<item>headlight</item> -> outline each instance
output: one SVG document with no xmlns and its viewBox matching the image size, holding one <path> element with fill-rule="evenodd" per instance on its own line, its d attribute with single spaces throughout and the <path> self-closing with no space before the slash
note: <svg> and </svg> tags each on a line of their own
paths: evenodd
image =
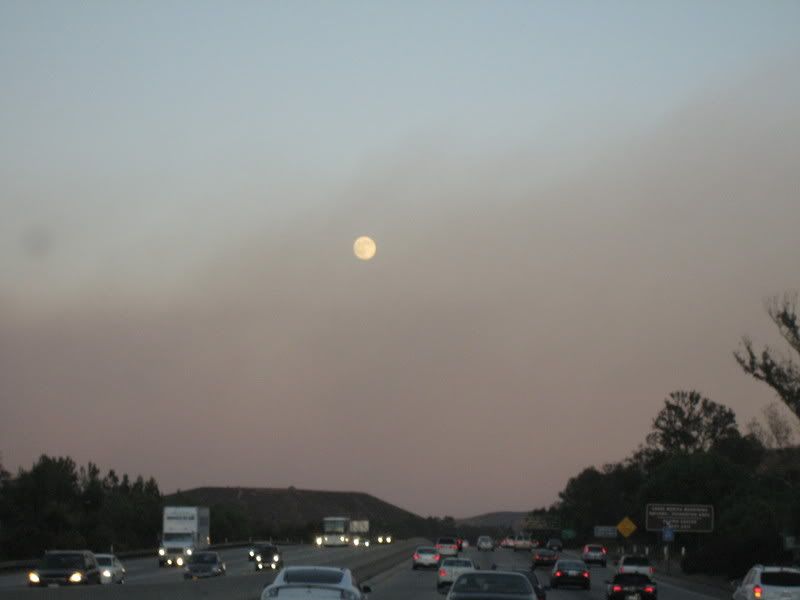
<svg viewBox="0 0 800 600">
<path fill-rule="evenodd" d="M 263 561 L 262 560 L 262 556 L 259 554 L 260 555 L 256 555 L 255 560 L 259 562 Z"/>
<path fill-rule="evenodd" d="M 354 538 L 353 542 L 355 546 L 359 546 L 360 544 L 360 539 L 358 538 Z"/>
<path fill-rule="evenodd" d="M 257 566 L 257 567 L 259 570 L 263 569 L 263 564 L 259 562 Z"/>
<path fill-rule="evenodd" d="M 378 539 L 378 543 L 383 543 L 384 538 L 381 536 L 379 536 Z"/>
<path fill-rule="evenodd" d="M 191 548 L 187 548 L 185 551 L 186 555 L 191 556 L 193 551 L 192 550 Z"/>
<path fill-rule="evenodd" d="M 323 544 L 323 538 L 321 537 L 317 537 L 316 539 L 316 543 L 319 547 L 320 546 Z"/>
<path fill-rule="evenodd" d="M 276 565 L 275 563 L 271 563 L 271 567 L 274 571 L 276 569 Z"/>
<path fill-rule="evenodd" d="M 387 536 L 386 539 L 386 543 L 391 543 L 392 541 L 392 540 L 391 536 Z"/>
<path fill-rule="evenodd" d="M 275 562 L 279 562 L 280 560 L 280 556 L 277 554 L 276 553 L 273 557 L 273 561 Z"/>
<path fill-rule="evenodd" d="M 344 536 L 340 536 L 340 540 L 341 542 L 345 542 L 345 538 Z"/>
<path fill-rule="evenodd" d="M 165 549 L 163 548 L 159 548 L 158 552 L 159 556 L 164 556 L 166 553 Z"/>
<path fill-rule="evenodd" d="M 365 547 L 369 547 L 370 543 L 369 539 L 368 541 L 367 539 L 364 543 Z"/>
<path fill-rule="evenodd" d="M 37 573 L 33 572 L 30 572 L 28 576 L 29 582 L 34 583 L 39 583 L 40 579 Z"/>
<path fill-rule="evenodd" d="M 107 569 L 102 571 L 102 576 L 108 578 L 110 578 L 111 577 L 111 573 L 109 569 L 108 571 Z"/>
<path fill-rule="evenodd" d="M 83 580 L 83 575 L 79 572 L 75 572 L 70 575 L 69 580 L 72 583 L 79 583 Z"/>
<path fill-rule="evenodd" d="M 255 556 L 253 555 L 255 554 L 253 550 L 250 550 L 249 552 L 249 556 L 251 557 Z"/>
<path fill-rule="evenodd" d="M 179 566 L 181 566 L 185 563 L 184 562 L 182 557 L 178 557 L 176 560 L 176 564 Z"/>
</svg>

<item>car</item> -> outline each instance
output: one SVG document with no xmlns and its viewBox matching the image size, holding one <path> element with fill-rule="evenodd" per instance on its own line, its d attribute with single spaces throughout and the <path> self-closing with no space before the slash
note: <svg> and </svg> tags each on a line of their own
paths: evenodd
<svg viewBox="0 0 800 600">
<path fill-rule="evenodd" d="M 100 584 L 113 584 L 111 583 L 121 584 L 125 584 L 126 571 L 121 562 L 114 554 L 94 554 L 100 571 Z"/>
<path fill-rule="evenodd" d="M 457 539 L 452 537 L 439 537 L 435 545 L 436 549 L 442 558 L 458 555 L 459 551 Z"/>
<path fill-rule="evenodd" d="M 271 584 L 265 587 L 260 596 L 261 600 L 268 600 L 272 598 L 291 597 L 301 597 L 306 600 L 337 598 L 345 598 L 349 600 L 366 600 L 367 596 L 371 591 L 370 585 L 360 585 L 351 571 L 345 568 L 310 566 L 293 566 L 282 569 Z"/>
<path fill-rule="evenodd" d="M 475 571 L 460 575 L 452 585 L 447 596 L 447 600 L 540 600 L 528 576 L 518 572 L 510 571 Z"/>
<path fill-rule="evenodd" d="M 506 536 L 501 540 L 500 545 L 501 548 L 513 548 L 514 544 L 514 540 L 513 536 Z"/>
<path fill-rule="evenodd" d="M 475 565 L 472 560 L 463 558 L 445 558 L 442 562 L 439 568 L 437 578 L 437 589 L 441 590 L 445 587 L 450 585 L 463 573 L 469 572 L 477 570 Z"/>
<path fill-rule="evenodd" d="M 606 596 L 607 600 L 657 600 L 657 585 L 648 575 L 637 573 L 627 573 L 625 574 L 616 574 L 612 580 L 607 581 Z"/>
<path fill-rule="evenodd" d="M 582 554 L 582 560 L 588 564 L 597 563 L 604 567 L 607 566 L 607 548 L 598 544 L 588 544 L 583 547 Z"/>
<path fill-rule="evenodd" d="M 559 557 L 559 554 L 553 550 L 545 548 L 537 548 L 532 551 L 531 557 L 532 567 L 534 568 L 540 566 L 551 566 L 555 564 Z"/>
<path fill-rule="evenodd" d="M 380 544 L 391 544 L 393 540 L 392 536 L 388 534 L 382 534 L 377 536 L 377 543 Z"/>
<path fill-rule="evenodd" d="M 436 548 L 428 546 L 417 547 L 412 557 L 412 569 L 425 568 L 437 568 L 441 560 L 441 556 L 439 552 Z"/>
<path fill-rule="evenodd" d="M 591 576 L 587 565 L 582 561 L 571 559 L 557 560 L 552 569 L 550 579 L 550 588 L 555 589 L 567 586 L 578 586 L 588 590 L 591 586 Z"/>
<path fill-rule="evenodd" d="M 546 548 L 553 550 L 557 552 L 563 552 L 563 542 L 557 538 L 553 538 L 548 540 L 546 544 Z"/>
<path fill-rule="evenodd" d="M 198 579 L 222 576 L 226 574 L 226 566 L 217 552 L 207 551 L 196 551 L 188 558 L 183 575 L 185 580 L 198 580 Z"/>
<path fill-rule="evenodd" d="M 254 558 L 256 571 L 273 570 L 280 570 L 283 566 L 282 553 L 278 547 L 273 544 L 267 543 L 256 547 L 256 554 Z"/>
<path fill-rule="evenodd" d="M 33 587 L 42 587 L 56 585 L 80 585 L 101 584 L 101 573 L 96 559 L 93 553 L 87 550 L 65 550 L 63 551 L 47 551 L 37 568 L 28 573 L 28 584 Z"/>
<path fill-rule="evenodd" d="M 654 567 L 651 564 L 648 557 L 644 555 L 623 555 L 620 559 L 617 568 L 617 574 L 623 574 L 638 573 L 650 576 L 654 575 L 655 571 Z"/>
<path fill-rule="evenodd" d="M 516 551 L 530 551 L 533 547 L 533 541 L 530 535 L 524 534 L 518 534 L 514 537 L 513 544 L 513 549 Z"/>
<path fill-rule="evenodd" d="M 495 545 L 493 539 L 487 535 L 478 537 L 476 546 L 479 551 L 492 551 L 495 549 Z"/>
<path fill-rule="evenodd" d="M 257 541 L 252 543 L 248 550 L 248 561 L 254 561 L 257 551 L 258 547 L 268 543 L 269 542 L 263 541 Z"/>
<path fill-rule="evenodd" d="M 535 595 L 538 600 L 546 600 L 546 590 L 545 586 L 541 583 L 536 574 L 532 571 L 522 571 L 520 572 L 526 576 L 533 587 Z"/>
<path fill-rule="evenodd" d="M 755 565 L 748 572 L 744 579 L 735 583 L 735 589 L 732 596 L 733 600 L 750 600 L 754 598 L 762 598 L 766 600 L 773 598 L 783 600 L 800 600 L 800 568 L 794 567 L 772 566 Z"/>
</svg>

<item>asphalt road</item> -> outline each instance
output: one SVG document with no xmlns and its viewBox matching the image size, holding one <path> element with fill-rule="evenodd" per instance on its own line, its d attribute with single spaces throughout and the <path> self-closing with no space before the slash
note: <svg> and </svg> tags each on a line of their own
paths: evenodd
<svg viewBox="0 0 800 600">
<path fill-rule="evenodd" d="M 413 571 L 410 560 L 371 580 L 373 592 L 370 596 L 370 600 L 443 600 L 444 596 L 436 591 L 436 571 Z M 474 560 L 483 569 L 490 569 L 493 563 L 498 565 L 498 569 L 530 569 L 530 553 L 501 549 L 491 552 L 480 552 L 474 549 L 468 549 L 463 555 Z M 605 600 L 605 580 L 610 579 L 612 575 L 612 569 L 592 565 L 591 570 L 592 590 L 568 589 L 547 590 L 547 600 Z M 672 579 L 668 582 L 656 574 L 656 580 L 659 586 L 659 600 L 717 600 L 721 595 L 708 595 L 689 589 Z M 545 585 L 549 584 L 550 567 L 536 569 L 537 578 Z"/>
</svg>

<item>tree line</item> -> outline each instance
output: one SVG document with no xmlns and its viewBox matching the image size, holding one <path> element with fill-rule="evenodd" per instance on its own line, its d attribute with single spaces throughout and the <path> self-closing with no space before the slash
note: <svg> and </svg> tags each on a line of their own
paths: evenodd
<svg viewBox="0 0 800 600">
<path fill-rule="evenodd" d="M 531 511 L 533 517 L 545 517 L 575 531 L 579 542 L 591 541 L 595 525 L 615 525 L 627 515 L 639 526 L 631 541 L 655 545 L 659 534 L 645 532 L 645 507 L 649 503 L 711 504 L 715 509 L 716 524 L 713 533 L 677 534 L 675 545 L 687 548 L 681 564 L 684 571 L 739 576 L 756 563 L 785 562 L 793 559 L 783 536 L 800 534 L 800 448 L 793 446 L 800 416 L 800 369 L 796 361 L 767 346 L 758 352 L 747 336 L 733 356 L 746 373 L 771 386 L 785 406 L 771 404 L 763 410 L 764 421 L 753 420 L 740 428 L 733 410 L 706 397 L 694 390 L 679 390 L 669 394 L 652 423 L 652 429 L 638 449 L 622 461 L 585 469 L 570 479 L 552 506 Z M 800 354 L 800 324 L 797 317 L 797 294 L 768 300 L 766 310 L 793 352 Z"/>
</svg>

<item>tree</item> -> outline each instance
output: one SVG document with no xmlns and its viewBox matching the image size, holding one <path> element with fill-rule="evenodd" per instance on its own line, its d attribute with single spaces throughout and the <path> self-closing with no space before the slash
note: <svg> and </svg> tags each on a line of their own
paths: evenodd
<svg viewBox="0 0 800 600">
<path fill-rule="evenodd" d="M 727 438 L 739 436 L 735 414 L 731 409 L 708 399 L 696 391 L 673 391 L 665 401 L 664 406 L 653 421 L 653 431 L 647 437 L 648 444 L 667 453 L 708 451 L 719 441 Z"/>
<path fill-rule="evenodd" d="M 734 353 L 735 358 L 744 371 L 758 380 L 764 382 L 772 388 L 791 411 L 800 419 L 800 366 L 790 358 L 782 356 L 766 345 L 759 354 L 754 348 L 752 340 L 743 336 L 741 348 Z M 798 293 L 787 293 L 782 297 L 775 296 L 766 302 L 766 311 L 791 349 L 800 354 L 800 324 L 797 313 Z"/>
<path fill-rule="evenodd" d="M 747 428 L 754 436 L 758 438 L 765 447 L 772 449 L 788 448 L 792 446 L 795 438 L 795 432 L 791 426 L 781 414 L 781 410 L 780 406 L 776 401 L 762 408 L 762 412 L 766 426 L 761 423 L 758 419 L 754 418 L 748 422 Z"/>
</svg>

